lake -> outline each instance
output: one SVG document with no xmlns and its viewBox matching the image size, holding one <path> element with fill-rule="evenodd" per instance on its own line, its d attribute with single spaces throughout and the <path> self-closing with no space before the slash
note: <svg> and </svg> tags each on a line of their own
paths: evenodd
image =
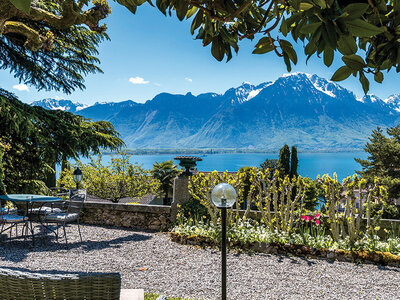
<svg viewBox="0 0 400 300">
<path fill-rule="evenodd" d="M 335 171 L 340 180 L 350 175 L 354 174 L 356 170 L 361 170 L 360 165 L 354 161 L 354 157 L 365 159 L 368 153 L 362 152 L 336 152 L 334 153 L 298 153 L 299 164 L 298 169 L 298 173 L 304 177 L 316 178 L 317 175 L 329 174 L 332 176 Z M 199 155 L 204 160 L 197 163 L 198 171 L 211 171 L 215 170 L 222 171 L 236 171 L 242 167 L 247 166 L 254 166 L 258 167 L 266 158 L 271 159 L 277 159 L 279 154 L 269 153 L 238 153 L 236 154 L 215 154 Z M 158 155 L 131 155 L 131 163 L 137 163 L 147 169 L 151 169 L 155 161 L 160 162 L 171 159 L 180 154 L 162 154 Z M 103 155 L 103 163 L 107 164 L 110 162 L 112 155 Z M 82 159 L 82 162 L 87 163 L 89 159 Z"/>
</svg>

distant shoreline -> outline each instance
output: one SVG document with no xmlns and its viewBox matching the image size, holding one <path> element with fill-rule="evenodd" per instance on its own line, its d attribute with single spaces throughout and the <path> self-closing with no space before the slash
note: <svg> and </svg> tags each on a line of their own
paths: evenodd
<svg viewBox="0 0 400 300">
<path fill-rule="evenodd" d="M 217 148 L 197 149 L 192 149 L 124 149 L 120 150 L 133 155 L 152 155 L 163 154 L 198 155 L 204 155 L 221 154 L 225 154 L 264 153 L 278 154 L 279 150 L 256 149 L 226 148 Z M 355 152 L 362 152 L 365 150 L 358 148 L 348 148 L 346 149 L 321 149 L 317 150 L 305 149 L 297 151 L 300 153 L 332 153 Z M 103 151 L 102 154 L 105 155 L 117 154 L 117 152 Z"/>
</svg>

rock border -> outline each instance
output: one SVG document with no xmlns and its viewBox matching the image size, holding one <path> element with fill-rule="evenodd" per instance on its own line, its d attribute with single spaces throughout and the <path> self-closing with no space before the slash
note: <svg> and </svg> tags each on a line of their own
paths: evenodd
<svg viewBox="0 0 400 300">
<path fill-rule="evenodd" d="M 351 251 L 338 249 L 338 250 L 322 248 L 315 248 L 304 245 L 277 243 L 256 242 L 243 244 L 237 243 L 230 243 L 229 248 L 238 249 L 271 254 L 281 254 L 286 255 L 291 254 L 296 256 L 312 258 L 333 260 L 356 263 L 367 263 L 388 266 L 400 267 L 400 257 L 388 252 Z M 198 235 L 187 235 L 171 232 L 170 235 L 172 241 L 185 245 L 188 245 L 204 247 L 219 247 L 219 243 L 210 237 Z"/>
</svg>

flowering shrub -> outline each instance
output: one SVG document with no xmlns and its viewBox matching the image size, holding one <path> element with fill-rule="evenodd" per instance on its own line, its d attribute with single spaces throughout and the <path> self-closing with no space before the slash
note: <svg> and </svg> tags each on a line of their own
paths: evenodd
<svg viewBox="0 0 400 300">
<path fill-rule="evenodd" d="M 307 212 L 304 207 L 305 191 L 308 183 L 299 176 L 291 179 L 287 177 L 282 178 L 277 171 L 271 176 L 268 170 L 258 170 L 254 168 L 248 168 L 245 175 L 240 172 L 234 174 L 213 172 L 207 175 L 200 173 L 192 177 L 189 186 L 189 190 L 193 198 L 200 202 L 207 210 L 210 216 L 211 222 L 201 216 L 194 218 L 190 215 L 188 219 L 182 218 L 174 229 L 176 233 L 203 235 L 217 240 L 220 238 L 219 211 L 210 201 L 210 195 L 213 187 L 218 183 L 226 182 L 235 187 L 238 195 L 234 208 L 228 210 L 228 239 L 236 243 L 245 244 L 251 242 L 278 242 L 308 245 L 312 247 L 351 250 L 386 251 L 396 254 L 400 254 L 400 239 L 398 235 L 387 236 L 383 242 L 377 235 L 382 211 L 386 204 L 387 193 L 377 180 L 371 185 L 356 175 L 344 179 L 342 183 L 338 181 L 336 175 L 332 178 L 327 175 L 317 178 L 319 187 L 322 191 L 327 213 L 322 216 L 320 212 Z M 371 216 L 371 207 L 373 203 L 381 203 L 382 210 L 375 215 Z M 250 219 L 250 210 L 253 206 L 258 208 L 259 221 Z M 367 230 L 363 233 L 361 226 L 361 221 L 365 216 Z M 244 212 L 239 210 L 244 200 L 243 193 L 247 194 Z M 242 187 L 246 178 L 246 190 Z M 359 206 L 355 206 L 358 200 Z"/>
<path fill-rule="evenodd" d="M 324 227 L 315 223 L 319 219 L 315 219 L 313 223 L 311 220 L 306 224 L 310 225 L 308 233 L 302 232 L 301 225 L 297 232 L 286 233 L 286 232 L 271 231 L 267 225 L 251 220 L 240 220 L 227 228 L 227 240 L 229 245 L 240 245 L 244 246 L 249 244 L 258 242 L 287 244 L 304 245 L 315 248 L 322 248 L 335 250 L 339 249 L 346 250 L 361 250 L 372 251 L 389 252 L 396 255 L 400 255 L 400 238 L 392 231 L 388 231 L 384 240 L 376 235 L 363 234 L 355 243 L 351 243 L 349 237 L 335 241 L 330 235 L 326 235 Z M 190 218 L 185 222 L 174 227 L 172 231 L 176 233 L 188 236 L 200 236 L 209 238 L 219 242 L 221 241 L 221 226 L 210 223 L 201 219 L 196 219 Z"/>
<path fill-rule="evenodd" d="M 301 176 L 289 178 L 289 176 L 281 177 L 278 171 L 271 175 L 268 169 L 264 170 L 259 170 L 255 168 L 247 168 L 246 170 L 240 171 L 235 174 L 213 172 L 206 175 L 202 173 L 192 176 L 189 185 L 189 191 L 192 197 L 200 202 L 207 210 L 213 224 L 216 225 L 218 221 L 219 211 L 211 202 L 210 198 L 211 192 L 214 186 L 222 182 L 226 182 L 235 188 L 238 196 L 234 208 L 229 209 L 227 215 L 227 224 L 234 222 L 238 224 L 239 220 L 246 220 L 249 216 L 252 207 L 256 207 L 261 214 L 262 222 L 272 230 L 276 230 L 280 232 L 289 232 L 298 224 L 297 217 L 300 213 L 304 205 L 305 189 L 305 184 Z M 238 211 L 244 205 L 244 212 Z M 247 200 L 244 204 L 244 198 Z"/>
<path fill-rule="evenodd" d="M 84 176 L 81 184 L 87 189 L 87 193 L 117 203 L 121 198 L 128 197 L 134 198 L 156 193 L 159 186 L 159 182 L 152 178 L 151 173 L 137 165 L 133 165 L 129 163 L 129 155 L 125 153 L 121 153 L 119 157 L 111 159 L 111 165 L 107 166 L 102 165 L 102 155 L 98 156 L 97 160 L 92 159 L 90 164 L 85 164 L 78 162 L 77 166 L 81 169 Z M 69 188 L 74 188 L 75 186 L 72 175 L 74 168 L 66 168 L 61 174 L 57 185 Z"/>
<path fill-rule="evenodd" d="M 378 179 L 375 179 L 374 184 L 368 186 L 365 179 L 362 179 L 356 175 L 350 176 L 344 179 L 342 183 L 338 182 L 336 175 L 332 178 L 326 175 L 319 179 L 321 186 L 324 191 L 324 197 L 326 201 L 327 213 L 327 221 L 329 225 L 331 234 L 334 240 L 337 241 L 342 238 L 349 237 L 352 244 L 364 234 L 361 230 L 361 220 L 364 216 L 367 220 L 367 231 L 370 235 L 374 234 L 374 228 L 379 224 L 387 199 L 387 192 L 385 188 L 379 184 Z M 371 217 L 371 206 L 373 202 L 378 203 L 382 203 L 382 209 L 373 217 Z M 343 204 L 344 210 L 340 212 L 341 203 Z M 358 209 L 356 205 L 357 198 L 359 202 Z M 355 194 L 358 190 L 358 196 Z"/>
</svg>

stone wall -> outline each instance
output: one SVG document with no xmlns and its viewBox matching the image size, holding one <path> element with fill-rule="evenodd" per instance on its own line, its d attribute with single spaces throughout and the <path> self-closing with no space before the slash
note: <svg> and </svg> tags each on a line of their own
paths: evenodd
<svg viewBox="0 0 400 300">
<path fill-rule="evenodd" d="M 170 221 L 171 209 L 169 206 L 153 205 L 144 205 L 140 204 L 136 205 L 130 204 L 119 204 L 99 202 L 86 202 L 84 206 L 81 218 L 81 223 L 100 225 L 108 225 L 142 229 L 159 230 L 167 230 L 171 223 Z"/>
</svg>

